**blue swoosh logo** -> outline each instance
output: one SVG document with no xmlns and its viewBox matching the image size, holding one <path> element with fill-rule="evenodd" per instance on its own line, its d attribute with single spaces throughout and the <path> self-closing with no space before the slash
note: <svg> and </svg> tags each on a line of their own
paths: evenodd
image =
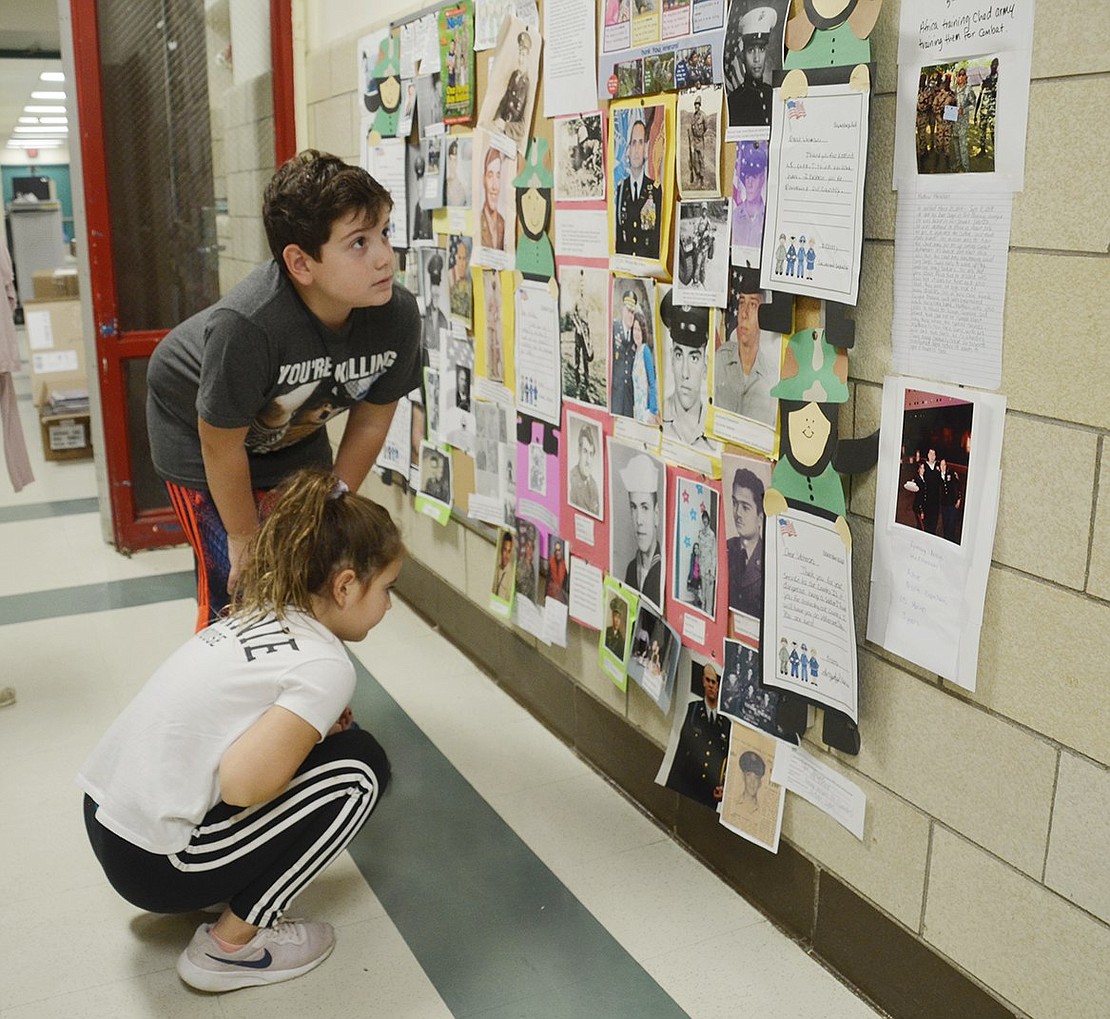
<svg viewBox="0 0 1110 1019">
<path fill-rule="evenodd" d="M 272 963 L 272 956 L 269 950 L 264 950 L 263 956 L 256 960 L 251 961 L 247 960 L 234 960 L 218 957 L 206 952 L 207 957 L 216 961 L 230 965 L 238 966 L 248 968 L 266 968 Z"/>
</svg>

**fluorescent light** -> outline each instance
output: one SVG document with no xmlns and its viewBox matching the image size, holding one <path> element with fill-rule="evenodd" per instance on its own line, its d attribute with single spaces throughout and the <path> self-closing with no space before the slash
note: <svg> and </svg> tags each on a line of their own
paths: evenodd
<svg viewBox="0 0 1110 1019">
<path fill-rule="evenodd" d="M 22 116 L 18 118 L 18 122 L 25 124 L 35 124 L 39 123 L 39 118 L 32 116 Z"/>
<path fill-rule="evenodd" d="M 37 134 L 55 136 L 61 136 L 68 133 L 68 128 L 64 126 L 59 127 L 51 126 L 17 126 L 13 128 L 13 133 L 26 135 L 31 134 Z"/>
<path fill-rule="evenodd" d="M 40 80 L 52 82 L 61 82 L 65 81 L 65 77 L 64 72 L 58 71 L 45 71 L 40 74 Z"/>
<path fill-rule="evenodd" d="M 45 116 L 38 118 L 40 124 L 53 124 L 68 125 L 68 118 L 63 116 Z"/>
<path fill-rule="evenodd" d="M 53 105 L 28 105 L 24 107 L 24 113 L 33 113 L 40 114 L 44 113 L 51 114 L 63 114 L 68 111 L 65 106 Z"/>
<path fill-rule="evenodd" d="M 65 100 L 67 97 L 65 91 L 34 91 L 30 94 L 32 99 L 47 100 Z"/>
</svg>

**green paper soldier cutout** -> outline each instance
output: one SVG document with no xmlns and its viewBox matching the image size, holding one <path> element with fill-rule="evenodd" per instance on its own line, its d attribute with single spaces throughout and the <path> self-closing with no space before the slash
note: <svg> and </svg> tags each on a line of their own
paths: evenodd
<svg viewBox="0 0 1110 1019">
<path fill-rule="evenodd" d="M 401 85 L 400 78 L 400 38 L 391 34 L 382 41 L 379 51 L 377 63 L 373 70 L 379 98 L 379 102 L 370 131 L 382 137 L 393 137 L 397 135 L 400 116 Z"/>
<path fill-rule="evenodd" d="M 526 154 L 523 168 L 513 182 L 516 192 L 517 217 L 521 227 L 521 236 L 516 249 L 516 268 L 528 279 L 546 281 L 554 277 L 555 269 L 552 245 L 547 234 L 551 219 L 553 177 L 548 165 L 548 142 L 544 139 L 532 138 Z"/>
<path fill-rule="evenodd" d="M 837 3 L 821 2 L 822 13 L 818 11 L 819 0 L 802 0 L 801 10 L 786 24 L 785 41 L 788 49 L 783 66 L 789 72 L 782 83 L 783 100 L 803 96 L 808 92 L 808 80 L 803 69 L 809 68 L 850 66 L 854 68 L 850 80 L 853 86 L 865 92 L 870 89 L 870 73 L 868 67 L 871 55 L 868 38 L 877 20 L 883 0 L 841 0 Z"/>
</svg>

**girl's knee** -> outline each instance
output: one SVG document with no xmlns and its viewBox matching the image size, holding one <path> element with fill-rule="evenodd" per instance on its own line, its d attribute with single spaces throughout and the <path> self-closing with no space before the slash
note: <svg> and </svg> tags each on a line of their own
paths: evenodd
<svg viewBox="0 0 1110 1019">
<path fill-rule="evenodd" d="M 379 787 L 379 794 L 385 790 L 389 783 L 391 774 L 391 768 L 388 757 L 384 749 L 374 736 L 363 728 L 352 728 L 328 737 L 324 742 L 329 745 L 329 757 L 336 759 L 348 759 L 356 761 L 366 766 L 373 772 Z"/>
</svg>

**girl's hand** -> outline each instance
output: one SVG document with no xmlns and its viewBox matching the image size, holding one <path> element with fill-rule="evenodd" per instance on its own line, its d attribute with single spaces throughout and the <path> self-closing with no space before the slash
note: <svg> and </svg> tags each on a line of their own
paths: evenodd
<svg viewBox="0 0 1110 1019">
<path fill-rule="evenodd" d="M 341 714 L 326 735 L 330 736 L 340 732 L 343 732 L 350 728 L 354 721 L 352 709 L 349 705 Z"/>
</svg>

